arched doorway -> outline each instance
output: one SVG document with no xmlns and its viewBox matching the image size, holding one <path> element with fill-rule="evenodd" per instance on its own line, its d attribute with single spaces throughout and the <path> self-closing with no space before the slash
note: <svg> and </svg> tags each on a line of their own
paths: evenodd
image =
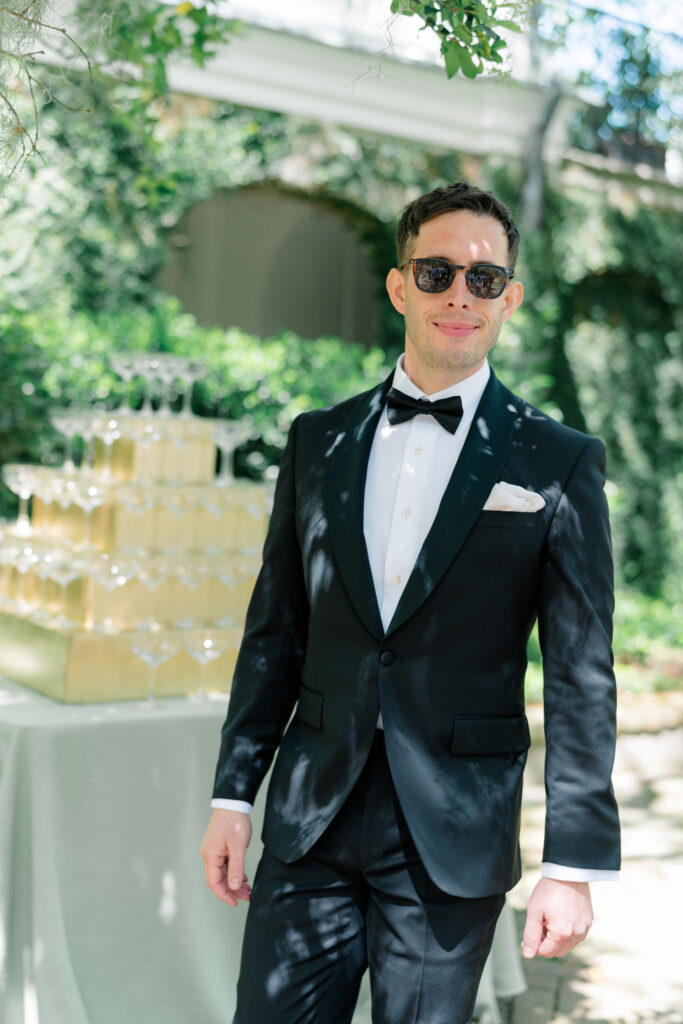
<svg viewBox="0 0 683 1024">
<path fill-rule="evenodd" d="M 192 206 L 169 236 L 170 258 L 156 279 L 159 286 L 176 297 L 204 324 L 239 327 L 258 336 L 269 337 L 286 328 L 308 338 L 331 335 L 369 346 L 379 342 L 378 273 L 355 231 L 325 203 L 293 190 L 257 186 L 233 192 L 221 192 Z"/>
</svg>

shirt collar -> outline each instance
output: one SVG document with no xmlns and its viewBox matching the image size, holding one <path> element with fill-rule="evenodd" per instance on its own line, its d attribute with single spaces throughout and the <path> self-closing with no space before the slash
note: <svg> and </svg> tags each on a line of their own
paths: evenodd
<svg viewBox="0 0 683 1024">
<path fill-rule="evenodd" d="M 461 396 L 464 416 L 475 409 L 480 400 L 490 376 L 490 369 L 487 359 L 475 373 L 453 385 L 436 393 L 427 395 L 409 378 L 403 367 L 404 355 L 400 354 L 391 384 L 399 391 L 414 398 L 423 398 L 432 401 L 457 395 Z"/>
</svg>

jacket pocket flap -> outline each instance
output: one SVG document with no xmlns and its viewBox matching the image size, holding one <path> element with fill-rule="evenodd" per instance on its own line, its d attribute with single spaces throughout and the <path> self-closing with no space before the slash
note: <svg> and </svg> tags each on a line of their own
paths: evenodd
<svg viewBox="0 0 683 1024">
<path fill-rule="evenodd" d="M 474 716 L 456 717 L 454 721 L 451 748 L 452 754 L 469 756 L 513 754 L 525 751 L 530 745 L 530 733 L 527 719 L 525 715 L 508 717 L 478 717 Z"/>
<path fill-rule="evenodd" d="M 506 510 L 502 511 L 490 510 L 483 510 L 479 515 L 475 521 L 475 526 L 485 527 L 532 528 L 536 526 L 538 520 L 536 512 L 526 512 Z"/>
<path fill-rule="evenodd" d="M 299 692 L 296 716 L 310 726 L 317 729 L 322 729 L 322 721 L 323 695 L 302 685 Z"/>
</svg>

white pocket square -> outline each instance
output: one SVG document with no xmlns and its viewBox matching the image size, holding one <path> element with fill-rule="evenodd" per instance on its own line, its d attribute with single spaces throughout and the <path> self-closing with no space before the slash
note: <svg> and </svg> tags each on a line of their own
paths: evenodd
<svg viewBox="0 0 683 1024">
<path fill-rule="evenodd" d="M 504 482 L 495 484 L 482 510 L 497 511 L 534 512 L 544 507 L 545 502 L 541 495 L 517 485 Z"/>
</svg>

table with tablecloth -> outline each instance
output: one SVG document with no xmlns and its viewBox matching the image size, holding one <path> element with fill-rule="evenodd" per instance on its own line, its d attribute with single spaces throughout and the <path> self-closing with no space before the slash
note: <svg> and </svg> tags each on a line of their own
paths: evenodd
<svg viewBox="0 0 683 1024">
<path fill-rule="evenodd" d="M 0 680 L 0 1020 L 5 1024 L 229 1024 L 234 1006 L 234 992 L 246 906 L 233 910 L 218 901 L 206 887 L 198 848 L 208 819 L 210 791 L 226 700 L 163 699 L 148 705 L 136 702 L 78 705 L 60 704 L 9 681 Z M 488 1024 L 498 1024 L 494 993 L 512 996 L 524 988 L 511 910 L 499 922 L 495 946 L 480 992 L 479 1015 Z M 247 872 L 253 878 L 263 806 L 263 789 L 253 813 L 255 837 L 249 852 Z M 353 1024 L 369 1024 L 369 994 L 365 981 Z"/>
</svg>

